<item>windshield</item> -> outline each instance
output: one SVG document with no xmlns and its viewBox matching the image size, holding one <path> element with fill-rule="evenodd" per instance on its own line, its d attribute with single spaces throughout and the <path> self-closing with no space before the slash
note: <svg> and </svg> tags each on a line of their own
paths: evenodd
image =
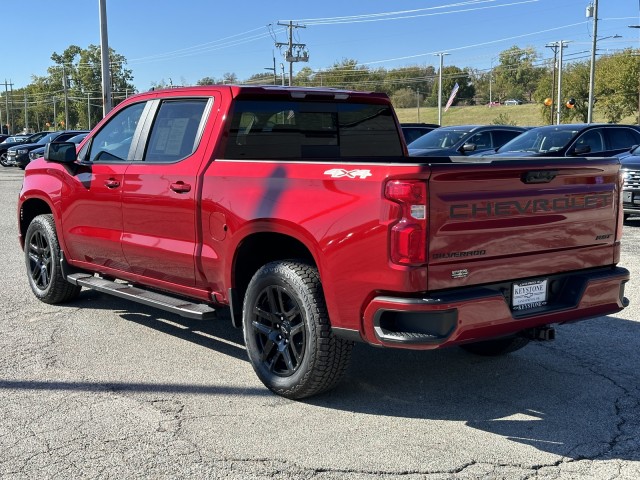
<svg viewBox="0 0 640 480">
<path fill-rule="evenodd" d="M 36 142 L 34 143 L 38 144 L 42 144 L 43 145 L 52 141 L 54 141 L 52 140 L 58 136 L 58 134 L 56 133 L 51 133 L 41 138 Z"/>
<path fill-rule="evenodd" d="M 497 150 L 499 153 L 508 152 L 523 152 L 542 153 L 558 151 L 568 145 L 574 136 L 578 133 L 578 129 L 562 127 L 543 127 L 541 128 L 535 128 L 523 133 L 505 144 Z"/>
<path fill-rule="evenodd" d="M 432 131 L 420 137 L 408 145 L 408 149 L 418 149 L 441 148 L 450 148 L 457 144 L 460 140 L 468 136 L 469 132 L 468 130 L 452 129 L 444 129 L 440 128 Z"/>
<path fill-rule="evenodd" d="M 36 143 L 48 133 L 44 132 L 41 132 L 31 135 L 30 137 L 26 138 L 25 143 Z"/>
</svg>

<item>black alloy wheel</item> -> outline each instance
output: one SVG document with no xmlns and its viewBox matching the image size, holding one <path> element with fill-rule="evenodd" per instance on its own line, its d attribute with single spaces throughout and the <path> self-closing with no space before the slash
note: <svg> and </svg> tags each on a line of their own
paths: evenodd
<svg viewBox="0 0 640 480">
<path fill-rule="evenodd" d="M 35 217 L 30 223 L 25 235 L 25 245 L 24 249 L 26 266 L 29 284 L 35 296 L 43 302 L 53 304 L 65 302 L 77 297 L 82 288 L 66 281 L 63 276 L 60 262 L 61 254 L 53 217 L 50 213 Z"/>
<path fill-rule="evenodd" d="M 249 359 L 257 375 L 264 385 L 275 393 L 291 399 L 299 399 L 311 396 L 335 387 L 343 377 L 349 364 L 353 342 L 336 337 L 332 331 L 319 275 L 316 267 L 299 260 L 284 260 L 267 263 L 257 271 L 248 285 L 243 306 L 243 333 Z"/>
<path fill-rule="evenodd" d="M 33 235 L 29 238 L 29 242 L 27 246 L 28 271 L 32 282 L 39 290 L 45 290 L 49 287 L 51 280 L 50 274 L 52 270 L 52 258 L 51 247 L 47 238 L 42 231 L 35 231 Z"/>
<path fill-rule="evenodd" d="M 252 322 L 252 327 L 261 361 L 267 370 L 275 375 L 282 377 L 288 377 L 297 371 L 304 356 L 307 337 L 300 306 L 288 291 L 279 286 L 271 285 L 263 289 L 259 295 L 253 310 L 254 316 Z"/>
</svg>

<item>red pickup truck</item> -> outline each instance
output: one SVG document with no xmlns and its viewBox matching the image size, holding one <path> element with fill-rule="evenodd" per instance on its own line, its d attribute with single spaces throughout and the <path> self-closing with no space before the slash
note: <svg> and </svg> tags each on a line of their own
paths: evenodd
<svg viewBox="0 0 640 480">
<path fill-rule="evenodd" d="M 152 91 L 127 99 L 98 124 L 82 144 L 50 143 L 44 157 L 27 166 L 18 206 L 20 240 L 33 293 L 45 303 L 72 301 L 84 287 L 151 305 L 192 318 L 215 319 L 217 310 L 230 309 L 233 325 L 243 328 L 248 356 L 259 378 L 272 391 L 290 398 L 304 398 L 336 386 L 346 370 L 354 340 L 391 348 L 432 349 L 457 345 L 477 354 L 496 355 L 514 351 L 532 340 L 553 339 L 554 325 L 618 312 L 628 304 L 623 292 L 630 273 L 618 266 L 623 212 L 620 205 L 621 177 L 616 159 L 409 158 L 398 121 L 386 95 L 336 90 L 269 87 L 215 86 Z"/>
</svg>

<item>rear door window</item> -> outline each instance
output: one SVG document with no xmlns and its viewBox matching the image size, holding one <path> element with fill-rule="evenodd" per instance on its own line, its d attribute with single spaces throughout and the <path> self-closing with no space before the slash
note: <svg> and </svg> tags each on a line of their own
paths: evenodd
<svg viewBox="0 0 640 480">
<path fill-rule="evenodd" d="M 629 149 L 634 145 L 640 144 L 640 132 L 627 127 L 613 127 L 606 130 L 609 142 L 609 149 L 613 150 L 622 149 Z"/>
<path fill-rule="evenodd" d="M 514 138 L 523 133 L 518 131 L 504 130 L 495 130 L 492 132 L 493 138 L 493 148 L 497 148 L 503 145 Z"/>
<path fill-rule="evenodd" d="M 230 124 L 229 134 L 224 158 L 235 159 L 286 159 L 359 158 L 363 157 L 374 158 L 403 156 L 402 142 L 390 106 L 377 104 L 274 100 L 265 101 L 240 99 L 236 101 Z"/>
</svg>

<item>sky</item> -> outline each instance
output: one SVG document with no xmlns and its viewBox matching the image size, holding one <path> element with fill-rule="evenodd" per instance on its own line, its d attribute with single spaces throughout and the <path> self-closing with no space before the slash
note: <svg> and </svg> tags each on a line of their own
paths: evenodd
<svg viewBox="0 0 640 480">
<path fill-rule="evenodd" d="M 277 71 L 281 73 L 284 49 L 277 49 L 274 44 L 288 42 L 287 29 L 277 24 L 292 21 L 303 28 L 294 29 L 294 42 L 306 45 L 310 61 L 294 63 L 294 73 L 306 66 L 317 72 L 345 59 L 352 59 L 371 68 L 439 65 L 438 53 L 445 53 L 443 64 L 485 70 L 498 63 L 499 53 L 513 46 L 535 48 L 543 58 L 552 58 L 553 52 L 546 44 L 562 41 L 570 42 L 564 52 L 565 60 L 587 60 L 592 46 L 593 20 L 585 16 L 589 0 L 325 0 L 313 2 L 308 0 L 248 1 L 243 2 L 203 0 L 106 0 L 109 47 L 125 57 L 138 91 L 146 91 L 155 84 L 190 85 L 205 77 L 221 78 L 225 73 L 234 73 L 241 82 L 253 74 L 269 72 L 275 55 Z M 71 45 L 100 45 L 99 0 L 30 0 L 28 16 L 16 19 L 16 27 L 11 36 L 11 49 L 3 48 L 0 79 L 13 83 L 13 89 L 24 87 L 32 81 L 32 76 L 46 76 L 53 52 L 61 53 Z M 611 53 L 626 48 L 640 48 L 640 28 L 628 28 L 640 24 L 640 0 L 598 0 L 597 54 Z"/>
</svg>

